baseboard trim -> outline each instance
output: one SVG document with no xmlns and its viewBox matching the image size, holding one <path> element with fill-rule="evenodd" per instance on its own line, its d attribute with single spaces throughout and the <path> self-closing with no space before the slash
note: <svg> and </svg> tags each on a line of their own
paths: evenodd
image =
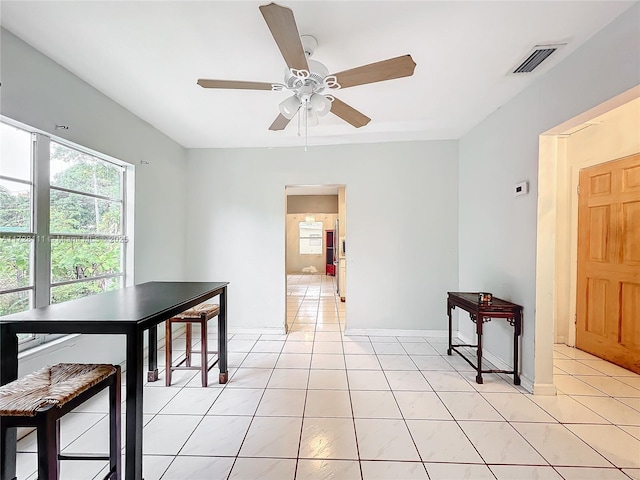
<svg viewBox="0 0 640 480">
<path fill-rule="evenodd" d="M 499 357 L 484 349 L 483 352 L 483 359 L 485 359 L 492 363 L 496 368 L 503 370 L 512 370 L 512 364 L 509 364 Z M 523 388 L 530 393 L 534 393 L 534 383 L 527 377 L 520 374 L 521 386 Z M 468 344 L 473 344 L 476 340 L 468 337 L 463 334 L 459 334 L 459 337 L 462 342 Z M 547 395 L 553 395 L 554 393 Z"/>
<path fill-rule="evenodd" d="M 540 395 L 553 396 L 557 395 L 557 389 L 554 384 L 540 384 L 542 383 L 535 384 L 535 382 L 532 386 L 532 391 L 534 395 Z"/>
<path fill-rule="evenodd" d="M 521 387 L 527 391 L 529 393 L 534 393 L 534 384 L 532 380 L 525 376 L 521 374 L 520 376 L 521 382 Z"/>
<path fill-rule="evenodd" d="M 253 327 L 238 327 L 230 328 L 228 331 L 229 334 L 271 334 L 282 335 L 286 334 L 285 327 L 284 326 L 280 327 L 263 327 L 259 328 Z"/>
<path fill-rule="evenodd" d="M 431 337 L 448 338 L 448 330 L 416 330 L 394 329 L 359 329 L 347 328 L 345 331 L 345 335 L 350 336 L 388 336 L 397 337 L 401 336 L 412 337 Z M 453 334 L 455 338 L 459 332 L 455 331 L 454 330 Z"/>
<path fill-rule="evenodd" d="M 485 349 L 483 349 L 482 355 L 497 368 L 503 370 L 510 370 L 513 368 L 512 365 L 507 363 L 502 359 L 493 354 Z M 468 344 L 473 344 L 476 338 L 472 339 L 463 334 L 460 334 L 459 337 L 462 342 Z"/>
</svg>

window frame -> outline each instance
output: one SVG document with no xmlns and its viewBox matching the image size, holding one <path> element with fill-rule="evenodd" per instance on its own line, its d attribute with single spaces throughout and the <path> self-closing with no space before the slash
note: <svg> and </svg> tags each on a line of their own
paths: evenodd
<svg viewBox="0 0 640 480">
<path fill-rule="evenodd" d="M 298 235 L 299 251 L 298 249 L 300 255 L 323 255 L 324 239 L 324 223 L 321 221 L 300 221 L 298 224 Z M 311 248 L 310 241 L 313 240 L 319 240 L 319 252 L 302 252 L 303 242 L 307 241 L 306 242 L 308 248 Z M 320 236 L 303 235 L 302 231 L 307 227 L 306 229 L 310 231 L 309 225 L 315 225 L 321 228 L 313 228 L 312 230 L 320 230 Z"/>
</svg>

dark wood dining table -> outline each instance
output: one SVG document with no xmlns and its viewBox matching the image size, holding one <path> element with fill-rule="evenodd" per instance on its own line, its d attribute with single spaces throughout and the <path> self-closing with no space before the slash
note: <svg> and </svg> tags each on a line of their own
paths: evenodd
<svg viewBox="0 0 640 480">
<path fill-rule="evenodd" d="M 0 386 L 17 379 L 18 373 L 18 333 L 51 334 L 120 334 L 126 336 L 126 417 L 125 476 L 127 480 L 142 480 L 144 345 L 144 332 L 149 331 L 149 380 L 157 380 L 157 342 L 156 325 L 177 314 L 215 296 L 219 296 L 220 310 L 218 318 L 218 330 L 219 380 L 221 384 L 228 381 L 227 358 L 227 329 L 226 324 L 227 288 L 228 282 L 149 282 L 138 285 L 58 304 L 0 317 Z M 9 428 L 0 440 L 0 480 L 13 480 L 16 475 L 16 459 L 17 433 L 15 428 Z"/>
</svg>

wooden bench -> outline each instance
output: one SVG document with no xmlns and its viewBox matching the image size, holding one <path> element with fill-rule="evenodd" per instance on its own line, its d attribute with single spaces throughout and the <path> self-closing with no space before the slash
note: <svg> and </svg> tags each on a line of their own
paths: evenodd
<svg viewBox="0 0 640 480">
<path fill-rule="evenodd" d="M 3 420 L 1 438 L 5 438 L 5 429 L 17 427 L 35 427 L 37 431 L 38 473 L 38 480 L 58 480 L 60 475 L 60 460 L 98 460 L 109 461 L 109 473 L 103 478 L 121 480 L 121 370 L 119 365 L 101 364 L 74 364 L 62 363 L 44 368 L 0 387 L 0 416 Z M 109 386 L 109 438 L 109 456 L 60 455 L 60 418 L 103 390 Z"/>
</svg>

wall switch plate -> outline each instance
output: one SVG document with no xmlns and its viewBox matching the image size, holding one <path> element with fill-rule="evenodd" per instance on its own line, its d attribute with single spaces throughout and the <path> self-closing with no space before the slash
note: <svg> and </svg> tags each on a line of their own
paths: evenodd
<svg viewBox="0 0 640 480">
<path fill-rule="evenodd" d="M 514 188 L 513 192 L 514 196 L 518 196 L 527 195 L 529 191 L 529 188 L 528 181 L 524 181 L 515 185 Z"/>
</svg>

